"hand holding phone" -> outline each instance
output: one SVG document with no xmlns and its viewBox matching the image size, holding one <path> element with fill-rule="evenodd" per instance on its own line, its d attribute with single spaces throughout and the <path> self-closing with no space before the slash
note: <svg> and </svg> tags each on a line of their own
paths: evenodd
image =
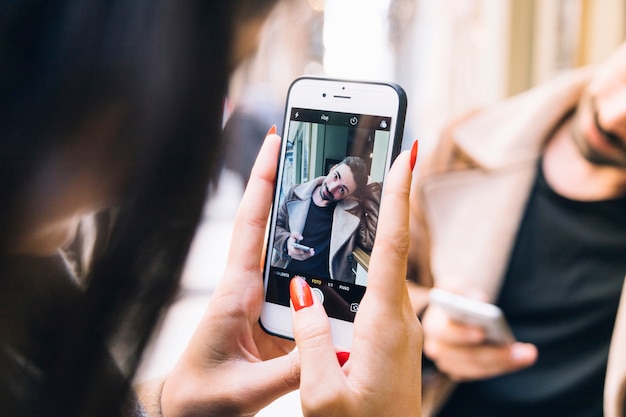
<svg viewBox="0 0 626 417">
<path fill-rule="evenodd" d="M 236 410 L 259 410 L 289 390 L 299 388 L 299 380 L 293 377 L 296 352 L 281 356 L 293 351 L 294 344 L 287 340 L 277 340 L 259 330 L 258 317 L 260 313 L 263 289 L 258 273 L 268 215 L 271 206 L 273 187 L 268 180 L 274 176 L 280 141 L 274 134 L 264 142 L 252 172 L 235 221 L 227 266 L 207 308 L 208 314 L 203 315 L 179 360 L 168 374 L 165 384 L 159 382 L 159 402 L 164 415 L 177 415 L 181 409 L 194 410 L 201 414 L 214 409 L 224 402 L 223 386 L 234 400 L 230 403 Z M 187 390 L 190 378 L 199 383 Z M 206 387 L 216 387 L 212 390 L 206 390 Z M 251 391 L 259 395 L 250 396 Z"/>
<path fill-rule="evenodd" d="M 407 292 L 406 277 L 406 267 L 408 238 L 410 173 L 409 152 L 404 152 L 399 156 L 387 177 L 386 185 L 380 209 L 378 236 L 372 252 L 367 293 L 361 303 L 355 326 L 353 347 L 346 364 L 342 367 L 348 352 L 337 352 L 335 335 L 329 334 L 329 322 L 321 302 L 313 295 L 292 297 L 295 305 L 302 307 L 293 312 L 295 336 L 301 363 L 300 392 L 303 415 L 327 415 L 340 410 L 351 410 L 342 414 L 366 417 L 393 416 L 420 416 L 421 402 L 421 361 L 415 359 L 420 357 L 422 342 L 421 328 L 412 308 Z M 302 304 L 299 299 L 308 300 L 313 303 Z M 390 395 L 396 400 L 390 402 Z"/>
<path fill-rule="evenodd" d="M 288 256 L 293 260 L 300 261 L 304 261 L 310 258 L 316 254 L 313 248 L 299 243 L 303 238 L 302 234 L 298 232 L 292 232 L 289 238 L 286 243 Z"/>
<path fill-rule="evenodd" d="M 438 371 L 446 374 L 454 380 L 463 381 L 480 380 L 502 375 L 528 367 L 536 361 L 538 353 L 534 344 L 516 341 L 504 318 L 501 310 L 496 306 L 439 289 L 430 289 L 430 306 L 422 318 L 424 334 L 424 354 L 434 362 Z M 483 330 L 477 331 L 476 325 Z"/>
</svg>

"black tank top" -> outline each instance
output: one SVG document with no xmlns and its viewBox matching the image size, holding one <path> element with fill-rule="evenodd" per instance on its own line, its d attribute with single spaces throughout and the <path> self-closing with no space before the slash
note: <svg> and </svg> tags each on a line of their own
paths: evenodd
<svg viewBox="0 0 626 417">
<path fill-rule="evenodd" d="M 538 168 L 538 175 L 519 230 L 498 303 L 503 310 L 518 340 L 536 344 L 539 351 L 538 360 L 534 366 L 518 372 L 487 380 L 460 384 L 439 416 L 488 417 L 540 416 L 601 417 L 604 381 L 610 341 L 621 292 L 626 273 L 626 198 L 589 202 L 573 201 L 556 194 L 546 182 L 542 170 Z"/>
</svg>

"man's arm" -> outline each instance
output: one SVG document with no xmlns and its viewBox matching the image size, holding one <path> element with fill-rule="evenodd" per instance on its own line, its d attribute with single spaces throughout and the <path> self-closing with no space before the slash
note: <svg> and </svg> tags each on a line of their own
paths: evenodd
<svg viewBox="0 0 626 417">
<path fill-rule="evenodd" d="M 280 207 L 277 217 L 274 239 L 274 244 L 275 256 L 276 254 L 280 260 L 290 259 L 287 250 L 287 242 L 290 237 L 289 222 L 289 217 L 286 205 L 287 198 L 284 203 Z"/>
</svg>

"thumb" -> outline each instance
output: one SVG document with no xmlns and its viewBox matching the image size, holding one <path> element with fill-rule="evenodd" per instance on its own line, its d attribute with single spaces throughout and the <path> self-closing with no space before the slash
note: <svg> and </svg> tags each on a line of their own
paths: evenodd
<svg viewBox="0 0 626 417">
<path fill-rule="evenodd" d="M 535 345 L 529 343 L 525 343 L 515 342 L 511 347 L 511 358 L 515 365 L 520 367 L 524 367 L 532 365 L 536 361 L 538 357 L 538 351 Z"/>
<path fill-rule="evenodd" d="M 293 307 L 292 319 L 294 336 L 300 357 L 301 370 L 300 387 L 306 392 L 308 387 L 313 387 L 321 381 L 335 381 L 341 372 L 331 335 L 330 324 L 322 303 L 317 297 L 313 295 L 310 287 L 303 278 L 295 276 L 290 283 L 290 294 Z"/>
</svg>

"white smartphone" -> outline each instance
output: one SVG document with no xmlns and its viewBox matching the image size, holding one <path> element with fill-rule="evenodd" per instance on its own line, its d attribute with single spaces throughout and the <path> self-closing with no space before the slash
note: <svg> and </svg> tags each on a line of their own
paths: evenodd
<svg viewBox="0 0 626 417">
<path fill-rule="evenodd" d="M 291 84 L 286 102 L 285 119 L 275 193 L 267 239 L 267 253 L 263 273 L 265 296 L 260 321 L 262 328 L 270 334 L 293 339 L 289 291 L 289 283 L 294 276 L 303 277 L 323 303 L 330 319 L 333 341 L 338 348 L 349 350 L 352 343 L 352 325 L 367 284 L 367 271 L 377 220 L 381 193 L 387 172 L 400 150 L 407 102 L 404 90 L 396 84 L 311 77 L 301 77 Z M 292 254 L 287 243 L 291 232 L 299 232 L 303 237 L 298 244 L 315 248 L 315 252 Z"/>
<path fill-rule="evenodd" d="M 430 290 L 429 297 L 430 303 L 439 306 L 445 310 L 452 320 L 465 324 L 479 326 L 485 330 L 487 341 L 494 344 L 509 344 L 514 342 L 515 338 L 509 326 L 501 309 L 495 305 L 436 288 Z"/>
</svg>

